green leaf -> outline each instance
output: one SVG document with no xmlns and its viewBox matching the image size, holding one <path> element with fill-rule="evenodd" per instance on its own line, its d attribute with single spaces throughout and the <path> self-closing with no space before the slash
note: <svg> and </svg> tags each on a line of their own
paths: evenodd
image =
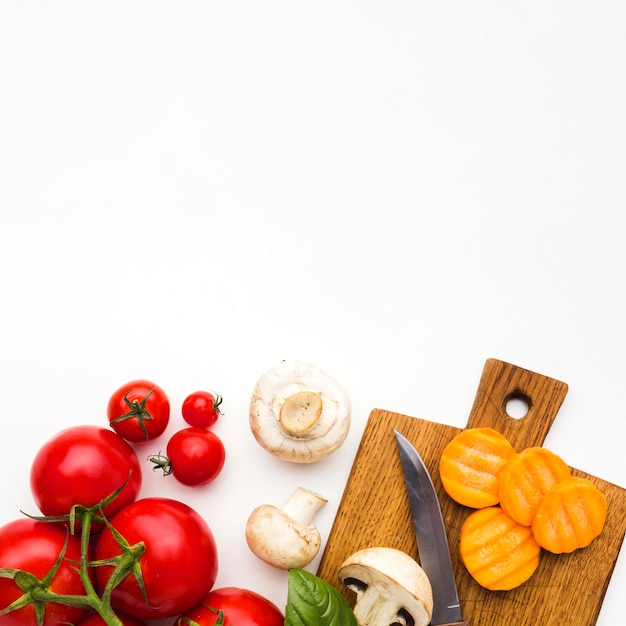
<svg viewBox="0 0 626 626">
<path fill-rule="evenodd" d="M 357 626 L 356 618 L 348 602 L 339 591 L 318 577 L 302 569 L 291 569 L 289 573 L 287 603 L 285 613 L 285 626 Z"/>
</svg>

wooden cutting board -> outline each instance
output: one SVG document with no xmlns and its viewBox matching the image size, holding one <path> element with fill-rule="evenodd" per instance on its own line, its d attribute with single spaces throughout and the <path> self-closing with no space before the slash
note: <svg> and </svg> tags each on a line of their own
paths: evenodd
<svg viewBox="0 0 626 626">
<path fill-rule="evenodd" d="M 355 595 L 338 583 L 337 572 L 342 561 L 353 552 L 365 547 L 386 546 L 403 550 L 417 559 L 417 546 L 394 434 L 394 428 L 406 436 L 415 446 L 427 465 L 438 493 L 449 542 L 463 616 L 471 626 L 508 626 L 512 624 L 554 626 L 569 624 L 580 626 L 594 626 L 626 531 L 626 490 L 573 468 L 572 474 L 590 479 L 605 495 L 608 502 L 608 515 L 603 533 L 588 547 L 567 555 L 553 555 L 543 550 L 538 568 L 529 581 L 512 591 L 492 592 L 480 587 L 469 575 L 460 560 L 458 549 L 460 527 L 471 510 L 455 503 L 445 493 L 438 474 L 438 460 L 445 446 L 461 429 L 374 408 L 369 418 L 317 572 L 320 577 L 339 589 L 351 603 Z M 485 364 L 467 427 L 489 426 L 503 433 L 518 452 L 527 447 L 542 445 L 568 390 L 566 383 L 491 358 Z M 530 408 L 521 420 L 507 416 L 506 407 L 510 398 L 522 398 Z"/>
</svg>

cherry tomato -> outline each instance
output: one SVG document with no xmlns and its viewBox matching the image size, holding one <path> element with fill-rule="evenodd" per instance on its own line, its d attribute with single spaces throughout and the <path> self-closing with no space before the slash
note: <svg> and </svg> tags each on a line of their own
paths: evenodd
<svg viewBox="0 0 626 626">
<path fill-rule="evenodd" d="M 133 442 L 149 441 L 156 438 L 164 432 L 169 422 L 170 412 L 170 404 L 167 396 L 161 387 L 147 380 L 135 380 L 125 384 L 113 393 L 109 400 L 107 408 L 107 414 L 110 425 L 118 434 L 128 441 Z"/>
<path fill-rule="evenodd" d="M 148 602 L 144 601 L 141 590 L 134 575 L 130 574 L 112 591 L 112 604 L 116 610 L 137 618 L 160 618 L 178 615 L 196 605 L 209 593 L 216 579 L 218 570 L 218 555 L 214 537 L 208 524 L 194 509 L 183 503 L 167 498 L 151 497 L 137 500 L 123 509 L 111 520 L 111 524 L 131 546 L 143 540 L 147 549 L 139 561 Z M 96 544 L 96 559 L 107 559 L 120 554 L 120 547 L 108 526 L 101 533 Z M 112 570 L 111 566 L 100 566 L 95 569 L 99 588 L 103 590 Z"/>
<path fill-rule="evenodd" d="M 219 437 L 212 432 L 202 428 L 189 427 L 176 432 L 170 439 L 167 445 L 167 457 L 157 456 L 150 459 L 155 465 L 155 469 L 161 467 L 165 475 L 172 474 L 180 482 L 188 486 L 198 486 L 207 484 L 214 480 L 220 473 L 225 463 L 225 448 Z"/>
<path fill-rule="evenodd" d="M 91 425 L 70 427 L 58 433 L 40 448 L 31 466 L 30 485 L 35 502 L 44 516 L 60 516 L 68 514 L 74 505 L 94 506 L 127 482 L 117 497 L 104 508 L 104 514 L 109 518 L 137 498 L 142 482 L 142 475 L 139 460 L 131 445 L 110 429 Z"/>
<path fill-rule="evenodd" d="M 250 590 L 234 587 L 226 587 L 211 591 L 198 606 L 188 611 L 178 619 L 176 626 L 185 626 L 194 622 L 200 626 L 213 626 L 217 622 L 219 615 L 218 611 L 223 611 L 223 626 L 284 626 L 284 615 L 277 606 L 259 594 Z"/>
<path fill-rule="evenodd" d="M 221 395 L 212 393 L 207 391 L 198 391 L 190 394 L 184 401 L 182 407 L 182 414 L 184 419 L 190 426 L 202 428 L 208 428 L 215 424 L 221 413 L 220 406 L 223 400 Z"/>
<path fill-rule="evenodd" d="M 67 545 L 64 557 L 48 588 L 58 594 L 85 595 L 85 589 L 76 568 L 76 562 L 80 559 L 81 549 L 79 536 L 68 536 L 64 529 L 56 525 L 27 518 L 9 522 L 0 528 L 0 568 L 14 568 L 28 572 L 41 581 L 49 573 L 60 554 L 67 538 Z M 55 626 L 76 623 L 87 614 L 86 610 L 55 603 L 46 603 L 43 626 Z M 32 626 L 36 624 L 36 617 L 33 605 L 29 605 L 8 613 L 0 618 L 1 626 Z M 1 577 L 0 582 L 0 611 L 24 594 L 12 579 Z"/>
</svg>

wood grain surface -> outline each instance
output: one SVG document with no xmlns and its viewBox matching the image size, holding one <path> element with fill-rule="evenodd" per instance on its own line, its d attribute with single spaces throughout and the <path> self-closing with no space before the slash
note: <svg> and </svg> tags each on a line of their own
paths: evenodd
<svg viewBox="0 0 626 626">
<path fill-rule="evenodd" d="M 444 447 L 462 429 L 374 408 L 370 415 L 317 572 L 319 576 L 339 589 L 351 603 L 355 596 L 338 582 L 337 572 L 343 560 L 358 549 L 375 546 L 388 546 L 403 550 L 418 560 L 417 546 L 394 435 L 394 428 L 406 436 L 415 446 L 427 465 L 438 493 L 451 549 L 451 556 L 464 618 L 472 626 L 506 626 L 510 624 L 553 626 L 568 624 L 591 626 L 596 624 L 601 605 L 626 531 L 626 490 L 574 468 L 572 474 L 590 479 L 608 498 L 608 516 L 603 533 L 588 547 L 567 555 L 553 555 L 543 550 L 538 569 L 526 583 L 512 591 L 492 592 L 480 587 L 469 575 L 460 561 L 458 546 L 460 527 L 471 510 L 454 503 L 444 491 L 438 474 L 438 461 Z M 567 393 L 567 384 L 495 359 L 488 359 L 485 365 L 466 427 L 489 426 L 503 433 L 517 450 L 542 444 Z M 529 407 L 528 413 L 520 420 L 507 416 L 506 405 L 511 396 L 525 399 Z"/>
</svg>

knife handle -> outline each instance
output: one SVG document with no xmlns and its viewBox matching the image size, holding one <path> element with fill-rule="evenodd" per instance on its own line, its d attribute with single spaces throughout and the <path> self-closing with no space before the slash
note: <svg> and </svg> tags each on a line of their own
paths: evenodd
<svg viewBox="0 0 626 626">
<path fill-rule="evenodd" d="M 453 622 L 455 623 L 443 624 L 439 624 L 436 626 L 469 626 L 469 622 L 468 622 L 464 620 L 463 621 Z"/>
</svg>

